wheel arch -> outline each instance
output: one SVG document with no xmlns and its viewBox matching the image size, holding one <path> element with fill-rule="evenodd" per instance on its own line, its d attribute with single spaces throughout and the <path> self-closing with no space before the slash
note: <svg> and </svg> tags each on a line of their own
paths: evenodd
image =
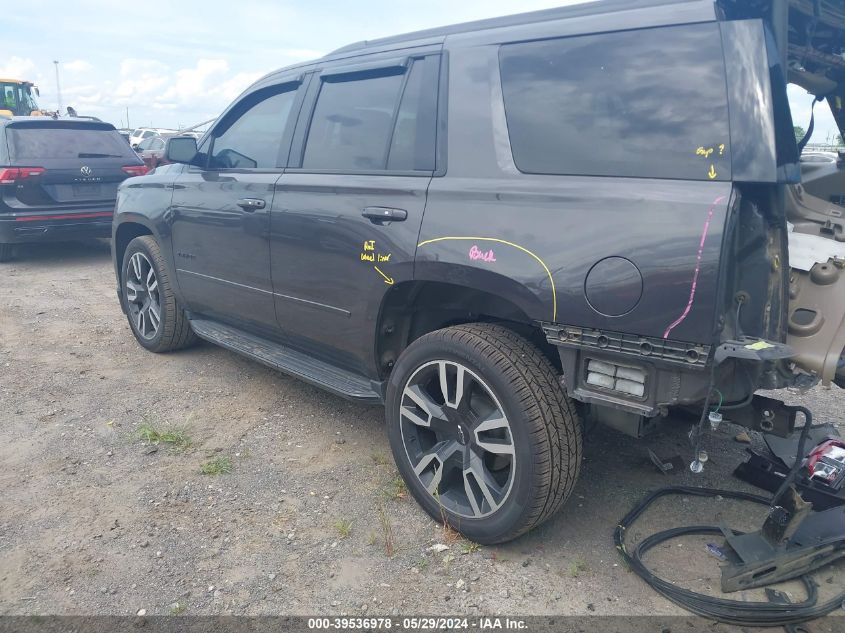
<svg viewBox="0 0 845 633">
<path fill-rule="evenodd" d="M 118 278 L 120 280 L 120 270 L 125 252 L 130 242 L 137 237 L 145 235 L 150 235 L 155 236 L 153 230 L 144 224 L 136 221 L 127 221 L 120 224 L 115 228 L 113 239 L 113 252 Z"/>
<path fill-rule="evenodd" d="M 540 326 L 518 305 L 509 299 L 496 294 L 465 285 L 436 281 L 410 281 L 398 284 L 385 295 L 380 308 L 376 325 L 375 350 L 377 368 L 383 377 L 389 373 L 402 351 L 415 340 L 430 332 L 450 326 L 469 323 L 498 323 L 523 336 L 535 345 L 557 370 L 561 371 L 561 362 L 555 348 L 547 342 Z"/>
</svg>

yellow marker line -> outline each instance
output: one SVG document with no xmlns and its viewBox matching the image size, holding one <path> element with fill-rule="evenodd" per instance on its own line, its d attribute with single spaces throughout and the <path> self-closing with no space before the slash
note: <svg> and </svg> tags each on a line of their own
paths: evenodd
<svg viewBox="0 0 845 633">
<path fill-rule="evenodd" d="M 544 269 L 550 281 L 553 298 L 553 321 L 556 321 L 557 304 L 556 295 L 556 287 L 551 273 L 549 269 L 541 258 L 531 251 L 517 244 L 502 239 L 486 237 L 471 237 L 448 236 L 422 241 L 417 246 L 418 248 L 428 244 L 443 241 L 454 241 L 458 240 L 471 241 L 487 241 L 501 243 L 515 248 L 533 257 Z"/>
<path fill-rule="evenodd" d="M 391 285 L 395 284 L 394 283 L 394 279 L 388 276 L 383 272 L 376 266 L 374 266 L 374 268 L 384 279 L 386 284 Z"/>
</svg>

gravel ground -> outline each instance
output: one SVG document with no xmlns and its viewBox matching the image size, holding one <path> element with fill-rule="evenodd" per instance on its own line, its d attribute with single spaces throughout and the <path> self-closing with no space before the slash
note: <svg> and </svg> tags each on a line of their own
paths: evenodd
<svg viewBox="0 0 845 633">
<path fill-rule="evenodd" d="M 349 403 L 209 344 L 171 355 L 151 355 L 136 344 L 118 307 L 106 242 L 22 248 L 19 260 L 0 267 L 0 423 L 4 433 L 0 457 L 0 614 L 161 614 L 441 614 L 684 615 L 623 566 L 611 542 L 615 522 L 649 490 L 668 483 L 749 489 L 729 475 L 743 457 L 745 446 L 733 440 L 739 429 L 724 423 L 709 445 L 710 459 L 703 474 L 660 475 L 648 462 L 647 446 L 666 458 L 679 453 L 688 463 L 687 423 L 673 420 L 646 441 L 635 441 L 600 427 L 588 432 L 581 478 L 564 510 L 546 525 L 511 544 L 480 548 L 441 529 L 407 496 L 390 457 L 381 408 Z M 726 521 L 737 529 L 753 528 L 762 521 L 760 510 L 727 501 L 685 499 L 660 502 L 632 531 L 633 540 L 672 525 Z M 718 592 L 718 562 L 704 552 L 705 539 L 688 538 L 660 547 L 649 559 L 657 572 L 698 590 Z M 799 399 L 814 409 L 816 420 L 842 423 L 842 391 L 815 389 Z M 845 563 L 819 572 L 822 595 L 830 595 L 844 584 Z M 171 434 L 176 443 L 144 441 L 144 427 Z M 832 615 L 812 630 L 833 630 L 844 621 Z M 230 473 L 202 474 L 209 461 Z M 799 599 L 795 584 L 786 586 Z"/>
</svg>

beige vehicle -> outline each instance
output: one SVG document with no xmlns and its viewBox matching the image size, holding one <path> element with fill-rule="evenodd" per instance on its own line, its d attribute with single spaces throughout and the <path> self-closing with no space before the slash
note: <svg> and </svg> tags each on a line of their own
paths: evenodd
<svg viewBox="0 0 845 633">
<path fill-rule="evenodd" d="M 0 116 L 39 116 L 44 114 L 39 108 L 34 97 L 38 94 L 38 89 L 32 82 L 21 80 L 0 78 Z"/>
<path fill-rule="evenodd" d="M 823 384 L 834 382 L 845 388 L 845 358 L 841 355 L 845 344 L 845 246 L 845 207 L 812 194 L 817 192 L 811 180 L 808 185 L 797 185 L 787 189 L 789 216 L 792 229 L 789 236 L 791 273 L 790 280 L 790 301 L 787 343 L 796 351 L 795 362 L 820 378 Z M 845 172 L 839 171 L 839 182 L 845 183 Z"/>
<path fill-rule="evenodd" d="M 802 184 L 788 187 L 785 192 L 789 225 L 790 297 L 787 343 L 796 351 L 795 364 L 808 372 L 811 380 L 820 379 L 825 386 L 833 382 L 845 387 L 845 253 L 845 161 L 835 153 L 805 151 L 801 157 Z M 841 133 L 845 133 L 845 59 L 842 48 L 842 34 L 845 29 L 845 3 L 832 1 L 788 0 L 788 21 L 778 20 L 776 16 L 786 14 L 786 0 L 767 0 L 771 3 L 776 38 L 788 41 L 787 54 L 788 81 L 804 88 L 819 99 L 818 108 L 830 108 Z M 794 121 L 801 126 L 807 122 Z"/>
</svg>

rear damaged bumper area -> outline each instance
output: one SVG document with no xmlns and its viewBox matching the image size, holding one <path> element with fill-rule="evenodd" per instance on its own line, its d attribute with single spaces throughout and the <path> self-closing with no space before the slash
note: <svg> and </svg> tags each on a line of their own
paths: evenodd
<svg viewBox="0 0 845 633">
<path fill-rule="evenodd" d="M 44 241 L 58 241 L 83 238 L 103 238 L 111 236 L 111 227 L 114 208 L 112 204 L 107 206 L 92 206 L 81 209 L 52 209 L 48 211 L 35 211 L 29 210 L 16 213 L 8 213 L 0 214 L 0 243 L 22 243 Z"/>
</svg>

